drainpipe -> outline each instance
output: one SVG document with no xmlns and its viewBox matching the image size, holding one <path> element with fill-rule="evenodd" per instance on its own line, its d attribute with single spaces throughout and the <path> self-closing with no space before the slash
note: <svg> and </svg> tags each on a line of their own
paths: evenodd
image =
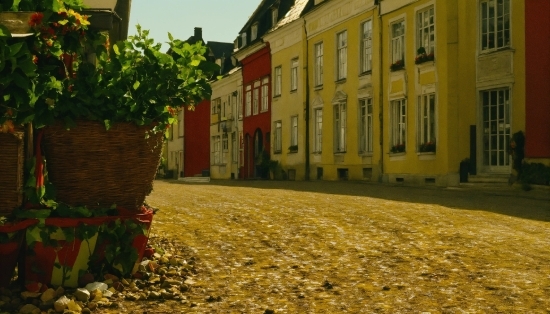
<svg viewBox="0 0 550 314">
<path fill-rule="evenodd" d="M 380 136 L 379 142 L 380 144 L 380 155 L 379 166 L 380 170 L 379 181 L 382 181 L 384 170 L 384 153 L 383 136 L 384 132 L 383 121 L 383 99 L 384 95 L 383 90 L 383 61 L 383 29 L 381 9 L 381 3 L 382 2 L 378 1 L 379 32 L 379 87 L 379 114 Z"/>
<path fill-rule="evenodd" d="M 309 129 L 310 125 L 309 94 L 309 82 L 308 55 L 309 57 L 308 48 L 308 38 L 305 17 L 304 20 L 304 26 L 303 26 L 306 44 L 305 53 L 305 61 L 304 63 L 306 71 L 305 72 L 305 107 L 304 111 L 305 129 L 305 180 L 308 181 L 310 180 L 310 134 Z"/>
</svg>

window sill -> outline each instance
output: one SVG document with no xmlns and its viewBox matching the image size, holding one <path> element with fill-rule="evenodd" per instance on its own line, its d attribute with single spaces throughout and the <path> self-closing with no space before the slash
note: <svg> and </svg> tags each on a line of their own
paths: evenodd
<svg viewBox="0 0 550 314">
<path fill-rule="evenodd" d="M 389 156 L 389 160 L 392 161 L 402 161 L 406 160 L 406 153 L 404 152 L 400 153 L 390 153 Z"/>
<path fill-rule="evenodd" d="M 364 157 L 371 157 L 373 156 L 373 152 L 359 152 L 359 154 L 357 155 Z"/>
<path fill-rule="evenodd" d="M 387 153 L 391 156 L 389 157 L 398 156 L 402 156 L 406 155 L 406 152 L 399 152 L 395 153 L 389 152 L 391 153 Z"/>
<path fill-rule="evenodd" d="M 322 153 L 322 151 L 315 151 L 310 154 L 317 155 L 321 155 Z"/>
<path fill-rule="evenodd" d="M 370 75 L 372 74 L 372 70 L 368 70 L 368 71 L 363 72 L 359 74 L 359 77 L 364 76 Z"/>
<path fill-rule="evenodd" d="M 290 90 L 290 94 L 297 93 L 298 90 L 296 89 L 292 90 Z"/>
<path fill-rule="evenodd" d="M 436 158 L 436 153 L 434 152 L 418 152 L 417 155 L 419 160 L 435 160 Z"/>
<path fill-rule="evenodd" d="M 323 85 L 317 85 L 319 86 L 315 86 L 314 89 L 315 91 L 322 90 L 323 89 Z"/>
<path fill-rule="evenodd" d="M 341 84 L 346 83 L 347 78 L 341 78 L 343 79 L 338 79 L 334 82 L 337 84 Z"/>
<path fill-rule="evenodd" d="M 286 154 L 294 154 L 298 153 L 298 150 L 292 150 L 294 151 L 290 151 Z"/>
<path fill-rule="evenodd" d="M 269 111 L 267 108 L 266 110 L 263 110 L 259 112 L 261 113 L 265 113 Z"/>
<path fill-rule="evenodd" d="M 426 61 L 421 63 L 415 64 L 418 68 L 421 68 L 433 66 L 435 65 L 435 61 Z"/>
<path fill-rule="evenodd" d="M 273 154 L 280 154 L 283 152 L 279 150 L 280 151 L 274 151 Z"/>
<path fill-rule="evenodd" d="M 406 68 L 404 67 L 401 68 L 392 70 L 391 68 L 390 71 L 391 72 L 401 72 L 406 70 Z"/>
<path fill-rule="evenodd" d="M 281 96 L 281 94 L 276 94 L 278 95 L 274 95 L 273 98 L 280 98 Z"/>
<path fill-rule="evenodd" d="M 495 48 L 485 50 L 481 50 L 479 53 L 480 56 L 489 54 L 496 53 L 500 52 L 507 51 L 515 52 L 515 49 L 514 49 L 509 46 L 505 46 L 507 47 Z"/>
<path fill-rule="evenodd" d="M 337 151 L 339 152 L 334 152 L 334 155 L 345 155 L 346 153 L 346 151 Z"/>
</svg>

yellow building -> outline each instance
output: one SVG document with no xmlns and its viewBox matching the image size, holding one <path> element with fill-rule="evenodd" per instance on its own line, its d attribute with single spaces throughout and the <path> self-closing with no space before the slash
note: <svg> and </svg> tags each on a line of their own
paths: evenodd
<svg viewBox="0 0 550 314">
<path fill-rule="evenodd" d="M 379 118 L 380 110 L 380 80 L 378 43 L 379 39 L 379 23 L 377 1 L 371 0 L 349 0 L 329 1 L 315 0 L 315 6 L 305 16 L 307 41 L 309 86 L 308 93 L 309 151 L 311 178 L 330 180 L 378 180 L 381 174 L 380 162 L 382 154 L 379 147 L 380 129 Z"/>
<path fill-rule="evenodd" d="M 511 134 L 525 128 L 525 70 L 524 66 L 525 46 L 522 39 L 524 11 L 522 1 L 494 0 L 385 0 L 380 2 L 382 33 L 381 58 L 383 102 L 383 180 L 389 182 L 407 182 L 448 186 L 458 185 L 460 162 L 468 158 L 469 173 L 478 173 L 470 179 L 506 181 L 511 172 L 511 158 L 508 151 L 508 142 Z"/>
<path fill-rule="evenodd" d="M 306 39 L 304 29 L 304 21 L 300 16 L 308 4 L 309 0 L 297 0 L 284 18 L 280 19 L 270 31 L 263 37 L 264 41 L 269 42 L 271 51 L 272 75 L 271 142 L 271 159 L 280 163 L 289 180 L 304 180 L 306 176 L 307 149 L 306 144 L 306 120 L 304 115 L 306 111 L 306 103 L 305 94 L 306 86 L 307 54 Z"/>
</svg>

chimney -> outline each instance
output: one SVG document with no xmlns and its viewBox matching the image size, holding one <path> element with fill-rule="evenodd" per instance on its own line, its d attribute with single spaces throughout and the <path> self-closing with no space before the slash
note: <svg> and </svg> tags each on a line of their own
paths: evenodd
<svg viewBox="0 0 550 314">
<path fill-rule="evenodd" d="M 194 35 L 195 39 L 200 40 L 202 40 L 202 28 L 200 27 L 195 27 L 194 30 Z"/>
</svg>

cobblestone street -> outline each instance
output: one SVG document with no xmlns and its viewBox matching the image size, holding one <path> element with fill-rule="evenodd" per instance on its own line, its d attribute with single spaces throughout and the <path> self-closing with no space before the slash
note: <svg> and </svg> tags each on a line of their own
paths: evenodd
<svg viewBox="0 0 550 314">
<path fill-rule="evenodd" d="M 550 195 L 548 190 L 523 191 L 515 187 L 489 188 L 468 187 L 464 188 L 411 187 L 359 182 L 224 181 L 196 184 L 173 181 L 156 181 L 153 193 L 146 199 L 150 205 L 159 209 L 153 221 L 152 232 L 180 243 L 196 260 L 197 273 L 186 304 L 169 301 L 157 304 L 138 303 L 127 309 L 152 313 L 180 311 L 194 313 L 543 313 L 550 312 Z"/>
</svg>

